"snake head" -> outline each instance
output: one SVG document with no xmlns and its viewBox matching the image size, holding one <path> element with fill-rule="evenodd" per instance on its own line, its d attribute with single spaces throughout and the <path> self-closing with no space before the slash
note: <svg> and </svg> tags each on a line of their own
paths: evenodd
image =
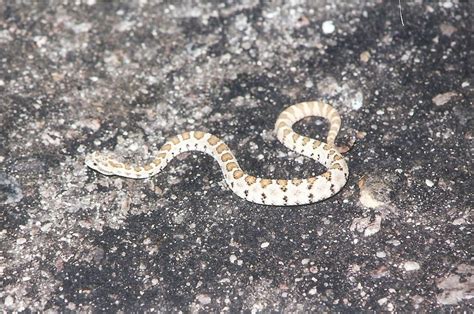
<svg viewBox="0 0 474 314">
<path fill-rule="evenodd" d="M 86 156 L 85 160 L 85 164 L 92 169 L 97 171 L 105 175 L 111 175 L 114 173 L 110 170 L 111 166 L 109 162 L 109 158 L 103 155 L 96 152 L 95 152 Z"/>
</svg>

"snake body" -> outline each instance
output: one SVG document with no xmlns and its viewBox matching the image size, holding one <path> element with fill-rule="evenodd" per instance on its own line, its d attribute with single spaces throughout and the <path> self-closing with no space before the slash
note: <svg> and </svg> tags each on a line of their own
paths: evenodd
<svg viewBox="0 0 474 314">
<path fill-rule="evenodd" d="M 132 166 L 118 161 L 96 152 L 87 156 L 85 162 L 87 166 L 103 174 L 139 179 L 149 178 L 160 172 L 175 156 L 188 151 L 199 151 L 211 155 L 218 163 L 222 170 L 225 181 L 228 186 L 236 195 L 251 202 L 260 204 L 285 206 L 309 204 L 329 198 L 339 192 L 346 183 L 348 176 L 348 167 L 344 158 L 336 149 L 334 142 L 341 125 L 341 120 L 337 111 L 330 105 L 317 101 L 295 104 L 285 109 L 279 116 L 275 124 L 275 129 L 277 137 L 287 148 L 315 160 L 326 167 L 327 171 L 320 175 L 306 178 L 282 179 L 261 178 L 250 175 L 243 171 L 234 155 L 226 144 L 216 136 L 205 132 L 197 131 L 185 132 L 169 139 L 158 151 L 154 160 L 143 166 Z M 299 134 L 293 131 L 292 125 L 307 116 L 317 116 L 325 118 L 329 121 L 330 127 L 326 142 L 319 141 Z"/>
</svg>

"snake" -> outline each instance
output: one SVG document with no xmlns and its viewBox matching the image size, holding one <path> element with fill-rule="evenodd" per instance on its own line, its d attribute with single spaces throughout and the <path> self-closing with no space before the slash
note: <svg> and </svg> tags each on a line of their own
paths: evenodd
<svg viewBox="0 0 474 314">
<path fill-rule="evenodd" d="M 346 161 L 335 145 L 335 139 L 341 127 L 341 119 L 339 113 L 329 104 L 318 101 L 308 101 L 289 106 L 279 114 L 275 124 L 275 132 L 278 140 L 290 150 L 312 159 L 323 165 L 327 170 L 322 174 L 305 178 L 281 179 L 256 177 L 245 172 L 240 166 L 236 158 L 227 145 L 220 139 L 214 135 L 203 131 L 189 131 L 170 138 L 163 144 L 150 163 L 142 165 L 130 165 L 109 157 L 106 153 L 94 152 L 85 157 L 85 165 L 102 174 L 137 179 L 149 178 L 161 172 L 173 158 L 180 154 L 190 151 L 199 151 L 210 155 L 216 160 L 222 171 L 224 180 L 231 191 L 241 198 L 250 202 L 264 205 L 287 206 L 304 205 L 326 200 L 339 192 L 347 182 L 349 173 L 348 166 Z M 309 116 L 324 117 L 329 123 L 329 130 L 325 142 L 296 133 L 292 128 L 295 123 L 304 118 Z"/>
</svg>

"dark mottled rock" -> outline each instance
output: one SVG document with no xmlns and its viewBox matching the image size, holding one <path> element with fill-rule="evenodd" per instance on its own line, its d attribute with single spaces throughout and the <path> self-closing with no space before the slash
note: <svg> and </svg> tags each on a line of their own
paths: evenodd
<svg viewBox="0 0 474 314">
<path fill-rule="evenodd" d="M 15 179 L 7 176 L 5 173 L 0 173 L 0 202 L 6 205 L 17 203 L 23 198 L 23 195 L 21 187 Z"/>
</svg>

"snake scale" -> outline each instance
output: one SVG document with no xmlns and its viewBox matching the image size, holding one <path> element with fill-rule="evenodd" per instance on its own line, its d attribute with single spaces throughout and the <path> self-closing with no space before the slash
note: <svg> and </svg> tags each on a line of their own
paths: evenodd
<svg viewBox="0 0 474 314">
<path fill-rule="evenodd" d="M 349 173 L 347 164 L 342 155 L 337 151 L 334 142 L 341 125 L 341 120 L 337 111 L 330 105 L 316 101 L 299 103 L 286 108 L 279 116 L 275 124 L 275 130 L 277 137 L 287 148 L 312 159 L 327 167 L 327 171 L 320 175 L 306 178 L 282 179 L 261 178 L 250 175 L 243 171 L 234 155 L 226 144 L 216 136 L 205 132 L 197 131 L 185 132 L 167 140 L 157 153 L 154 160 L 143 166 L 132 166 L 110 158 L 103 154 L 95 152 L 86 156 L 85 162 L 87 166 L 103 174 L 139 179 L 149 178 L 160 172 L 175 156 L 188 151 L 199 151 L 211 155 L 218 163 L 222 170 L 225 181 L 229 188 L 238 196 L 254 203 L 269 205 L 287 206 L 309 204 L 324 200 L 338 193 L 346 183 Z M 299 134 L 293 131 L 292 125 L 307 116 L 317 116 L 325 118 L 329 121 L 330 126 L 326 142 L 319 141 Z"/>
</svg>

